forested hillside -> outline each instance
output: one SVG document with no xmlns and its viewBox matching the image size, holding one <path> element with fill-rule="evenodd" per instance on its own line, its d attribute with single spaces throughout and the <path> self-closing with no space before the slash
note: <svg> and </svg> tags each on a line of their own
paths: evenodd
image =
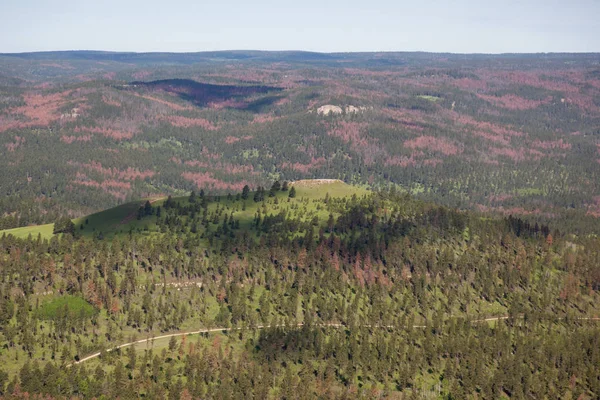
<svg viewBox="0 0 600 400">
<path fill-rule="evenodd" d="M 181 54 L 86 52 L 0 53 L 0 398 L 298 399 L 450 399 L 535 398 L 600 399 L 600 59 L 597 54 L 475 55 L 408 53 L 213 52 Z"/>
<path fill-rule="evenodd" d="M 296 52 L 222 52 L 179 54 L 157 53 L 51 52 L 0 55 L 0 229 L 54 222 L 61 216 L 77 217 L 140 198 L 182 195 L 192 190 L 225 194 L 239 192 L 247 184 L 253 189 L 279 179 L 331 178 L 376 187 L 395 185 L 398 190 L 451 207 L 514 215 L 584 233 L 597 231 L 600 212 L 600 139 L 600 72 L 597 54 L 511 55 L 490 56 L 413 53 L 324 54 Z"/>
<path fill-rule="evenodd" d="M 208 191 L 141 201 L 125 209 L 106 210 L 106 220 L 92 216 L 58 222 L 52 234 L 20 238 L 4 233 L 0 236 L 0 392 L 15 399 L 42 393 L 50 398 L 238 398 L 277 399 L 330 398 L 334 399 L 375 398 L 596 398 L 600 397 L 600 331 L 599 327 L 600 241 L 596 235 L 577 235 L 520 219 L 458 210 L 422 201 L 397 189 L 370 191 L 335 181 L 274 182 L 251 192 L 247 186 L 223 196 Z M 138 345 L 114 347 L 138 341 Z"/>
</svg>

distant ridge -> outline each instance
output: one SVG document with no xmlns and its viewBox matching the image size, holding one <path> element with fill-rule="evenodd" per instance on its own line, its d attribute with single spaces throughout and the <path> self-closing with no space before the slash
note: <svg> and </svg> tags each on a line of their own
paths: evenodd
<svg viewBox="0 0 600 400">
<path fill-rule="evenodd" d="M 20 53 L 0 53 L 0 57 L 5 57 L 41 61 L 53 60 L 72 61 L 96 61 L 126 63 L 131 63 L 139 65 L 158 64 L 176 64 L 185 65 L 208 62 L 228 61 L 288 62 L 299 62 L 323 64 L 338 64 L 356 61 L 365 62 L 372 66 L 404 65 L 408 62 L 406 58 L 421 60 L 453 59 L 460 60 L 503 59 L 529 59 L 534 58 L 555 59 L 571 59 L 576 58 L 580 60 L 598 59 L 600 53 L 527 53 L 481 54 L 436 53 L 420 52 L 345 52 L 325 53 L 293 50 L 285 51 L 235 50 L 189 52 L 122 52 L 91 50 L 71 50 L 63 51 L 24 52 Z"/>
<path fill-rule="evenodd" d="M 76 50 L 74 51 L 56 51 L 13 53 L 0 53 L 0 56 L 34 60 L 75 60 L 98 61 L 128 62 L 141 63 L 147 62 L 154 63 L 173 63 L 188 64 L 206 61 L 225 60 L 254 60 L 280 59 L 300 61 L 305 60 L 313 61 L 338 59 L 340 55 L 302 51 L 275 51 L 277 52 L 236 50 L 230 51 L 216 51 L 183 53 L 167 52 L 121 52 L 86 50 Z"/>
</svg>

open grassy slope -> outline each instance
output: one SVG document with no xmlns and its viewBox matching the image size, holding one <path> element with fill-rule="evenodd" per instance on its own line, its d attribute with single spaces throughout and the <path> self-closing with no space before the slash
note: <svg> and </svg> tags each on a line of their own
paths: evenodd
<svg viewBox="0 0 600 400">
<path fill-rule="evenodd" d="M 258 210 L 262 212 L 277 214 L 283 206 L 294 207 L 304 204 L 299 212 L 303 212 L 306 219 L 316 217 L 323 223 L 327 218 L 329 214 L 311 201 L 321 199 L 328 195 L 332 198 L 340 198 L 354 195 L 361 196 L 369 192 L 365 188 L 349 185 L 339 180 L 321 179 L 295 181 L 291 186 L 295 186 L 297 194 L 295 198 L 288 201 L 288 192 L 278 192 L 274 198 L 266 197 L 264 207 L 262 202 L 253 202 L 253 191 L 247 200 L 237 199 L 234 195 L 231 200 L 227 200 L 227 196 L 210 198 L 208 209 L 213 212 L 217 207 L 226 207 L 228 212 L 233 212 L 234 218 L 239 220 L 241 228 L 248 227 Z M 101 233 L 106 236 L 127 234 L 132 231 L 152 232 L 156 228 L 153 218 L 137 219 L 137 211 L 146 201 L 150 201 L 154 207 L 163 206 L 167 198 L 163 197 L 158 197 L 138 200 L 73 220 L 77 234 L 85 236 L 93 236 Z M 53 237 L 53 224 L 23 227 L 0 231 L 0 235 L 9 234 L 19 238 L 26 238 L 30 235 L 35 238 L 38 234 L 47 239 Z M 177 202 L 188 202 L 189 196 L 172 198 Z M 274 204 L 276 198 L 278 204 Z"/>
<path fill-rule="evenodd" d="M 49 238 L 53 236 L 53 230 L 54 224 L 45 224 L 43 225 L 39 225 L 22 227 L 5 230 L 0 231 L 0 235 L 4 234 L 8 235 L 12 235 L 18 238 L 26 238 L 30 235 L 34 238 L 40 235 L 44 238 Z"/>
<path fill-rule="evenodd" d="M 160 202 L 162 198 L 151 198 L 131 202 L 93 214 L 73 220 L 78 231 L 83 235 L 93 235 L 94 233 L 101 232 L 104 234 L 109 234 L 128 231 L 137 228 L 139 224 L 136 218 L 139 207 L 144 205 L 145 201 L 150 201 L 151 203 Z"/>
<path fill-rule="evenodd" d="M 136 213 L 138 209 L 147 199 L 143 199 L 125 204 L 83 217 L 75 219 L 73 221 L 79 234 L 87 235 L 91 235 L 95 232 L 117 232 L 121 230 L 127 225 L 127 228 L 136 227 Z M 40 234 L 43 238 L 48 239 L 53 236 L 53 232 L 54 224 L 43 224 L 45 225 L 28 226 L 0 231 L 0 235 L 4 234 L 11 235 L 20 238 L 26 238 L 30 235 L 34 238 Z M 156 199 L 148 199 L 153 201 Z"/>
</svg>

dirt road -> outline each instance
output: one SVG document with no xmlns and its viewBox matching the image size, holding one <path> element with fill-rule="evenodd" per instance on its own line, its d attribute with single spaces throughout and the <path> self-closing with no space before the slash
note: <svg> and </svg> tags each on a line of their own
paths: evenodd
<svg viewBox="0 0 600 400">
<path fill-rule="evenodd" d="M 139 340 L 122 344 L 106 351 L 112 351 L 134 345 L 167 338 L 198 334 L 202 333 L 219 332 L 227 332 L 239 330 L 243 328 L 235 328 L 219 327 L 221 328 L 202 329 L 194 331 L 178 332 Z M 482 319 L 472 320 L 471 323 L 477 323 L 497 321 L 509 319 L 509 316 L 499 316 L 497 317 L 491 317 Z M 71 365 L 78 364 L 100 356 L 101 352 L 97 352 L 72 363 Z M 315 325 L 321 327 L 342 327 L 346 325 L 336 323 L 331 323 L 327 324 Z M 577 320 L 584 320 L 599 321 L 600 317 L 581 317 Z M 270 328 L 270 325 L 259 325 L 254 328 L 248 328 L 251 329 L 261 329 Z M 426 325 L 413 325 L 412 328 L 426 328 Z M 389 325 L 385 326 L 376 326 L 382 328 L 392 328 L 395 326 Z M 296 325 L 297 328 L 305 325 L 301 323 Z M 278 325 L 275 327 L 285 327 L 285 325 Z"/>
</svg>

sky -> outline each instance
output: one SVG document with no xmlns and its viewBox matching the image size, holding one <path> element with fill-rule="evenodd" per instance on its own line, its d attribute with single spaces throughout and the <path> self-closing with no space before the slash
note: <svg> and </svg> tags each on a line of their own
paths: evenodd
<svg viewBox="0 0 600 400">
<path fill-rule="evenodd" d="M 63 50 L 155 51 L 186 52 L 221 50 L 301 50 L 325 52 L 381 51 L 413 51 L 474 53 L 600 52 L 600 0 L 384 0 L 220 0 L 214 1 L 190 0 L 0 0 L 0 53 Z"/>
</svg>

